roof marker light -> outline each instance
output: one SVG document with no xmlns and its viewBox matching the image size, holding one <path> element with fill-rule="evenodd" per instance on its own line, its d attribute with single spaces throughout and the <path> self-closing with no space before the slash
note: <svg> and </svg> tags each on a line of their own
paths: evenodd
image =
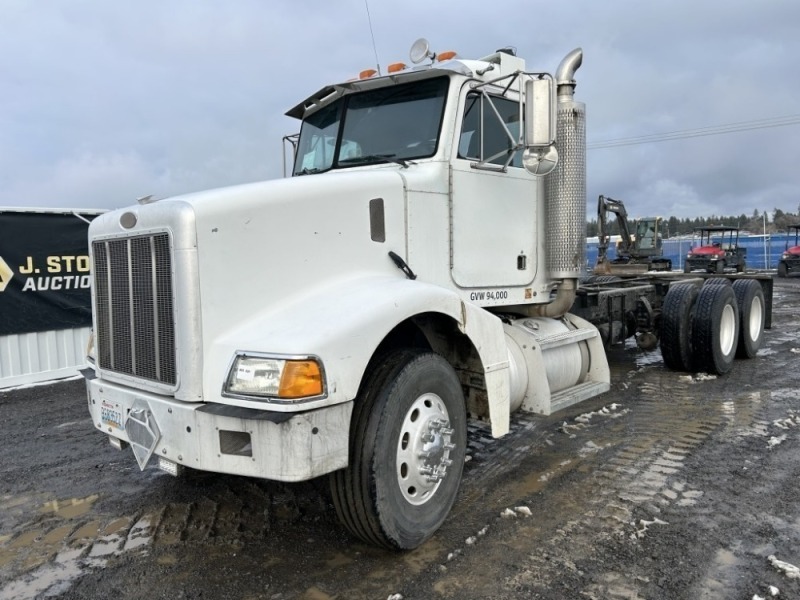
<svg viewBox="0 0 800 600">
<path fill-rule="evenodd" d="M 368 70 L 364 70 L 359 73 L 359 79 L 367 79 L 372 77 L 376 75 L 377 71 L 374 69 L 366 69 Z"/>
<path fill-rule="evenodd" d="M 440 53 L 436 56 L 436 60 L 440 62 L 444 61 L 449 60 L 455 57 L 458 54 L 454 51 L 446 51 Z"/>
<path fill-rule="evenodd" d="M 401 62 L 396 62 L 388 65 L 387 69 L 388 73 L 393 73 L 398 72 L 403 70 L 407 67 L 405 63 Z"/>
</svg>

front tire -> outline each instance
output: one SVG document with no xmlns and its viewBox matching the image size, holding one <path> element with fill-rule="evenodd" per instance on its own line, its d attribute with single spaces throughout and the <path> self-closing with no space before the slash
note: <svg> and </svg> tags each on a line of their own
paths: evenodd
<svg viewBox="0 0 800 600">
<path fill-rule="evenodd" d="M 466 416 L 463 392 L 455 371 L 442 357 L 430 352 L 399 350 L 386 356 L 367 378 L 356 401 L 351 426 L 350 466 L 331 475 L 331 490 L 338 517 L 353 535 L 370 544 L 400 550 L 413 549 L 429 539 L 445 520 L 455 500 L 460 483 L 466 448 Z"/>
<path fill-rule="evenodd" d="M 780 262 L 778 265 L 777 274 L 779 278 L 786 278 L 788 275 L 788 271 L 787 264 L 784 262 Z"/>
</svg>

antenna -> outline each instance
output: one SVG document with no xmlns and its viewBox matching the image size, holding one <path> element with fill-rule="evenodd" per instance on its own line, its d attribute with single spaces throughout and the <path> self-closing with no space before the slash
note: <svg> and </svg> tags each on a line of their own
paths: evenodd
<svg viewBox="0 0 800 600">
<path fill-rule="evenodd" d="M 368 20 L 373 47 L 375 55 L 377 71 L 379 76 L 381 76 L 381 72 L 375 40 L 371 19 L 368 2 L 368 0 L 364 0 L 368 18 Z"/>
</svg>

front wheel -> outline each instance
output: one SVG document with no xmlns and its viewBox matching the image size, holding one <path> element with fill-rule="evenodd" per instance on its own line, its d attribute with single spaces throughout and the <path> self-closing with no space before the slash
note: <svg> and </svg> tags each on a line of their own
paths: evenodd
<svg viewBox="0 0 800 600">
<path fill-rule="evenodd" d="M 786 278 L 788 275 L 788 271 L 787 264 L 784 262 L 780 262 L 778 265 L 777 273 L 779 278 Z"/>
<path fill-rule="evenodd" d="M 351 444 L 348 468 L 331 474 L 331 490 L 338 516 L 346 528 L 355 536 L 368 543 L 393 549 L 413 549 L 431 537 L 444 521 L 454 503 L 460 483 L 466 448 L 466 417 L 464 397 L 456 372 L 442 357 L 433 353 L 401 350 L 384 357 L 368 376 L 356 400 L 351 427 Z"/>
</svg>

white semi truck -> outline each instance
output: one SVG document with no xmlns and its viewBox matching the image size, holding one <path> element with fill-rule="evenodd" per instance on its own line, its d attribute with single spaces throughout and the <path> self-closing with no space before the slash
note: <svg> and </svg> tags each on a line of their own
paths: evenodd
<svg viewBox="0 0 800 600">
<path fill-rule="evenodd" d="M 585 269 L 585 109 L 573 96 L 583 52 L 577 48 L 564 58 L 553 76 L 528 70 L 523 60 L 505 49 L 475 61 L 433 53 L 423 39 L 412 46 L 411 65 L 391 64 L 386 75 L 366 72 L 356 79 L 322 88 L 286 113 L 302 121 L 291 178 L 209 191 L 138 205 L 101 215 L 90 224 L 94 329 L 86 378 L 92 422 L 119 448 L 130 446 L 142 470 L 150 462 L 175 475 L 185 468 L 294 482 L 329 475 L 335 508 L 346 529 L 364 541 L 389 548 L 412 549 L 428 539 L 444 521 L 456 497 L 465 457 L 468 418 L 488 420 L 494 437 L 506 434 L 514 410 L 548 414 L 609 390 L 610 378 L 604 346 L 637 334 L 650 347 L 667 331 L 665 362 L 672 368 L 728 370 L 737 349 L 758 350 L 772 291 L 756 283 L 706 286 L 696 277 L 677 287 L 674 279 L 578 282 Z M 747 288 L 747 310 L 740 309 L 738 287 Z"/>
</svg>

